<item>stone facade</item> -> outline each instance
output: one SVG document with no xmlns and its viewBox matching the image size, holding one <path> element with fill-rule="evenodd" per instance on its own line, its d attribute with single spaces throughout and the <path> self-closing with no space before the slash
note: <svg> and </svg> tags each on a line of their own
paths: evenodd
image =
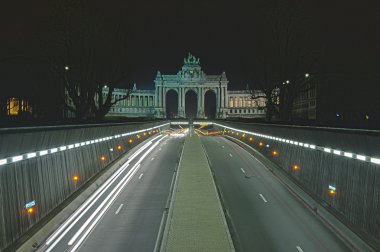
<svg viewBox="0 0 380 252">
<path fill-rule="evenodd" d="M 127 99 L 119 102 L 113 106 L 107 116 L 144 117 L 166 118 L 166 93 L 172 90 L 176 92 L 178 96 L 178 112 L 176 117 L 181 118 L 186 118 L 185 109 L 185 97 L 187 92 L 191 90 L 197 95 L 197 118 L 205 118 L 205 96 L 206 92 L 211 90 L 216 96 L 216 118 L 239 117 L 247 117 L 251 118 L 258 117 L 265 117 L 265 98 L 261 99 L 255 101 L 251 99 L 253 93 L 246 91 L 228 91 L 228 82 L 225 72 L 218 75 L 209 75 L 203 72 L 200 65 L 200 59 L 195 57 L 189 53 L 188 57 L 184 59 L 184 64 L 181 70 L 177 74 L 171 75 L 162 74 L 159 70 L 154 81 L 155 85 L 155 90 L 141 90 L 137 89 L 136 84 Z M 114 94 L 114 100 L 126 94 L 126 90 L 120 89 L 115 89 Z M 254 94 L 261 95 L 260 91 L 255 91 Z M 105 87 L 104 94 L 105 96 L 107 91 Z"/>
</svg>

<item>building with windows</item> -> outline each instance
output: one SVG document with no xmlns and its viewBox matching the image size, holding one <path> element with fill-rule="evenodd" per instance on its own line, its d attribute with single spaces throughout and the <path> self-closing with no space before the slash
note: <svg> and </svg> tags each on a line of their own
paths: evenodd
<svg viewBox="0 0 380 252">
<path fill-rule="evenodd" d="M 317 85 L 313 82 L 309 82 L 305 88 L 306 91 L 299 94 L 295 99 L 293 103 L 292 116 L 293 119 L 310 120 L 316 120 L 317 118 Z"/>
<path fill-rule="evenodd" d="M 114 105 L 106 116 L 109 117 L 144 117 L 167 118 L 167 108 L 168 104 L 167 97 L 168 92 L 175 92 L 178 105 L 174 113 L 176 118 L 189 118 L 188 109 L 186 106 L 186 101 L 189 93 L 196 97 L 196 101 L 194 105 L 196 108 L 196 113 L 195 118 L 205 118 L 205 103 L 206 95 L 210 93 L 215 97 L 216 107 L 215 115 L 211 116 L 212 118 L 245 117 L 250 118 L 265 117 L 265 98 L 253 100 L 251 95 L 262 95 L 260 91 L 251 92 L 246 90 L 240 91 L 234 91 L 228 90 L 228 80 L 225 72 L 215 75 L 206 74 L 202 69 L 200 65 L 200 59 L 195 57 L 189 53 L 188 57 L 184 59 L 182 68 L 175 74 L 162 74 L 158 70 L 154 83 L 154 89 L 150 90 L 140 90 L 135 83 L 128 96 L 128 90 L 124 89 L 115 89 L 113 92 L 113 101 L 116 101 L 123 97 L 127 96 L 127 98 L 119 101 Z M 104 85 L 103 92 L 103 96 L 106 97 L 108 92 L 108 87 Z M 66 91 L 66 100 L 70 100 L 67 95 Z"/>
</svg>

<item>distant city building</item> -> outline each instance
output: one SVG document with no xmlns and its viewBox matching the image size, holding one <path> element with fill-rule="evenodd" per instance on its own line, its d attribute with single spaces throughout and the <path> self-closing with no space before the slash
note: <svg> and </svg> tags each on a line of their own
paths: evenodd
<svg viewBox="0 0 380 252">
<path fill-rule="evenodd" d="M 316 120 L 317 118 L 317 85 L 313 82 L 309 82 L 305 88 L 305 92 L 300 93 L 296 98 L 293 103 L 292 116 L 293 119 L 312 120 Z"/>
<path fill-rule="evenodd" d="M 189 53 L 188 57 L 184 59 L 184 64 L 181 70 L 177 74 L 171 75 L 162 74 L 158 70 L 154 83 L 154 89 L 150 90 L 142 90 L 138 89 L 135 83 L 128 97 L 112 106 L 106 117 L 141 117 L 166 118 L 167 108 L 167 93 L 172 90 L 177 94 L 178 104 L 176 118 L 187 118 L 186 111 L 185 101 L 187 92 L 193 92 L 197 98 L 197 109 L 196 118 L 205 118 L 205 96 L 207 92 L 211 92 L 215 95 L 216 101 L 216 113 L 215 118 L 241 117 L 250 118 L 265 117 L 265 98 L 261 98 L 253 100 L 251 96 L 262 96 L 261 91 L 249 91 L 245 90 L 239 91 L 234 91 L 228 90 L 228 82 L 225 72 L 218 75 L 209 75 L 203 72 L 200 65 L 200 59 L 195 57 Z M 128 94 L 128 89 L 119 89 L 113 90 L 113 101 L 120 99 Z M 103 92 L 103 96 L 106 97 L 108 93 L 108 87 L 104 85 Z M 66 91 L 66 100 L 70 105 L 70 99 Z M 72 117 L 72 113 L 64 112 L 67 116 Z"/>
<path fill-rule="evenodd" d="M 24 114 L 32 114 L 32 108 L 29 104 L 29 101 L 25 99 L 16 98 L 12 97 L 12 98 L 7 99 L 7 115 L 10 116 L 16 116 Z"/>
</svg>

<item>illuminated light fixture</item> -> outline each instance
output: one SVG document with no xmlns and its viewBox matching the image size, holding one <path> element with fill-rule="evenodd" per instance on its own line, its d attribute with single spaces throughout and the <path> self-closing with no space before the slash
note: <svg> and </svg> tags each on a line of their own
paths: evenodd
<svg viewBox="0 0 380 252">
<path fill-rule="evenodd" d="M 309 145 L 309 148 L 312 149 L 316 149 L 316 146 L 314 145 Z"/>
<path fill-rule="evenodd" d="M 353 153 L 345 152 L 344 153 L 345 158 L 346 157 L 353 158 Z"/>
<path fill-rule="evenodd" d="M 44 151 L 40 151 L 38 152 L 39 156 L 43 156 L 48 154 L 48 151 L 46 150 L 42 150 Z"/>
<path fill-rule="evenodd" d="M 112 148 L 108 149 L 111 151 L 109 152 L 113 152 L 114 149 Z"/>
<path fill-rule="evenodd" d="M 324 148 L 324 151 L 328 153 L 331 153 L 331 149 L 329 148 Z"/>
<path fill-rule="evenodd" d="M 0 161 L 0 165 L 2 165 L 7 164 L 7 160 L 5 159 L 1 159 Z"/>
<path fill-rule="evenodd" d="M 329 195 L 333 196 L 336 195 L 336 187 L 331 185 L 330 184 L 328 188 L 329 190 L 328 191 Z"/>
<path fill-rule="evenodd" d="M 275 150 L 273 150 L 272 153 L 273 156 L 277 156 L 278 154 L 279 153 Z"/>
<path fill-rule="evenodd" d="M 74 143 L 74 147 L 79 147 L 80 145 L 80 143 L 76 143 L 75 145 Z"/>
<path fill-rule="evenodd" d="M 37 156 L 37 153 L 35 152 L 31 153 L 29 153 L 26 155 L 28 159 L 29 158 L 33 158 Z"/>
<path fill-rule="evenodd" d="M 263 142 L 259 142 L 259 146 L 261 147 L 265 145 L 264 144 Z"/>
<path fill-rule="evenodd" d="M 366 161 L 366 156 L 362 155 L 356 155 L 356 159 L 364 161 Z"/>
<path fill-rule="evenodd" d="M 103 155 L 101 155 L 100 158 L 101 161 L 105 161 L 106 159 L 107 158 Z"/>
<path fill-rule="evenodd" d="M 266 147 L 269 148 L 271 146 L 268 144 L 266 144 Z"/>
<path fill-rule="evenodd" d="M 293 141 L 289 141 L 290 145 L 291 144 L 295 143 Z"/>
<path fill-rule="evenodd" d="M 371 162 L 376 164 L 380 164 L 380 159 L 376 158 L 371 158 L 370 160 Z"/>
<path fill-rule="evenodd" d="M 129 143 L 133 143 L 133 140 L 131 139 L 128 140 Z"/>
<path fill-rule="evenodd" d="M 251 137 L 250 136 L 249 141 L 253 141 L 253 138 Z"/>
<path fill-rule="evenodd" d="M 70 149 L 74 148 L 74 145 L 72 144 L 68 146 L 68 149 Z"/>
<path fill-rule="evenodd" d="M 92 144 L 96 141 L 94 140 L 92 140 L 91 139 L 90 144 Z"/>
<path fill-rule="evenodd" d="M 237 131 L 236 133 L 237 137 L 239 134 Z"/>
<path fill-rule="evenodd" d="M 291 141 L 287 140 L 286 139 L 286 143 L 289 143 Z"/>
<path fill-rule="evenodd" d="M 67 147 L 66 146 L 62 146 L 58 148 L 60 149 L 58 150 L 63 151 L 67 149 Z"/>
<path fill-rule="evenodd" d="M 82 142 L 81 141 L 80 146 L 82 146 L 86 145 L 86 142 Z"/>
<path fill-rule="evenodd" d="M 244 138 L 246 135 L 247 134 L 243 134 L 242 137 Z"/>
<path fill-rule="evenodd" d="M 64 68 L 67 72 L 69 70 L 69 66 L 65 66 Z"/>
<path fill-rule="evenodd" d="M 76 175 L 75 176 L 74 175 L 72 179 L 74 180 L 72 181 L 78 181 L 79 179 L 80 178 Z"/>
<path fill-rule="evenodd" d="M 299 165 L 295 164 L 293 166 L 293 170 L 297 171 L 298 170 L 300 169 Z"/>
<path fill-rule="evenodd" d="M 142 134 L 145 136 L 148 134 L 145 132 Z"/>
<path fill-rule="evenodd" d="M 137 135 L 137 139 L 140 139 L 142 137 L 139 135 Z"/>
<path fill-rule="evenodd" d="M 52 148 L 51 150 L 50 148 L 50 153 L 56 153 L 58 150 L 58 148 Z"/>
<path fill-rule="evenodd" d="M 341 155 L 341 151 L 339 150 L 333 150 L 333 154 L 337 155 Z"/>
<path fill-rule="evenodd" d="M 13 157 L 12 158 L 12 162 L 22 161 L 21 160 L 23 159 L 23 156 L 21 155 Z"/>
<path fill-rule="evenodd" d="M 308 78 L 310 76 L 309 73 L 305 73 L 305 78 Z"/>
<path fill-rule="evenodd" d="M 86 141 L 85 144 L 88 145 L 92 142 L 89 141 Z"/>
<path fill-rule="evenodd" d="M 122 150 L 122 146 L 120 145 L 118 145 L 117 148 L 118 150 Z"/>
<path fill-rule="evenodd" d="M 34 208 L 32 207 L 28 208 L 26 210 L 28 214 L 32 214 L 34 212 Z"/>
<path fill-rule="evenodd" d="M 304 146 L 306 148 L 310 147 L 309 146 L 309 144 L 305 143 Z"/>
</svg>

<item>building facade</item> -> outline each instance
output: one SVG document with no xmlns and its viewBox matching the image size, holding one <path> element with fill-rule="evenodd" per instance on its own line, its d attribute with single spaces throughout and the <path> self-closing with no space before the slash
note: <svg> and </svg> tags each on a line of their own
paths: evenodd
<svg viewBox="0 0 380 252">
<path fill-rule="evenodd" d="M 154 83 L 154 89 L 150 90 L 140 90 L 135 83 L 128 95 L 128 90 L 115 88 L 113 92 L 113 102 L 123 97 L 128 96 L 127 98 L 119 101 L 112 107 L 106 117 L 140 117 L 167 118 L 167 93 L 171 91 L 177 93 L 178 106 L 175 118 L 189 118 L 186 114 L 186 95 L 189 91 L 195 93 L 197 102 L 196 101 L 197 110 L 195 118 L 205 118 L 205 96 L 207 92 L 212 92 L 215 96 L 216 104 L 216 109 L 215 118 L 220 119 L 230 117 L 245 117 L 250 118 L 261 117 L 265 117 L 265 98 L 260 98 L 256 100 L 252 100 L 252 95 L 262 95 L 260 91 L 249 91 L 245 90 L 239 91 L 234 91 L 228 90 L 228 82 L 225 72 L 217 75 L 209 75 L 204 72 L 200 65 L 200 59 L 195 57 L 189 53 L 188 57 L 184 59 L 182 68 L 176 74 L 172 75 L 162 74 L 158 70 Z M 103 92 L 103 96 L 106 97 L 108 92 L 108 87 L 104 85 Z M 70 100 L 66 91 L 66 101 Z"/>
</svg>

